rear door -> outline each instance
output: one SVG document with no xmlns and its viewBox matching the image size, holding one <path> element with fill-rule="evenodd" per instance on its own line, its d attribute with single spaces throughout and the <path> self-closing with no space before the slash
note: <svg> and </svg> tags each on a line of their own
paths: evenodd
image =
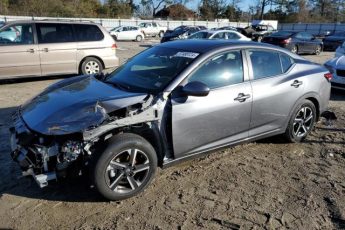
<svg viewBox="0 0 345 230">
<path fill-rule="evenodd" d="M 251 77 L 251 82 L 253 93 L 253 101 L 252 114 L 250 126 L 249 136 L 254 136 L 281 130 L 284 126 L 295 103 L 303 94 L 304 90 L 304 85 L 302 77 L 297 77 L 291 74 L 294 66 L 294 60 L 286 54 L 272 50 L 258 49 L 255 49 L 246 51 L 252 66 L 249 70 Z"/>
<path fill-rule="evenodd" d="M 41 76 L 40 60 L 39 57 L 38 46 L 35 40 L 35 36 L 34 35 L 35 29 L 33 24 L 17 24 L 6 27 L 3 27 L 0 31 L 0 78 L 4 79 L 6 78 L 24 76 Z"/>
<path fill-rule="evenodd" d="M 36 23 L 38 39 L 39 47 L 39 51 L 41 63 L 42 75 L 69 74 L 76 73 L 78 72 L 77 63 L 77 43 L 76 43 L 72 24 L 62 23 Z"/>
<path fill-rule="evenodd" d="M 197 81 L 205 84 L 210 88 L 210 92 L 206 97 L 184 96 L 178 93 L 172 93 L 172 126 L 173 144 L 175 157 L 183 157 L 183 156 L 225 145 L 248 137 L 248 131 L 250 119 L 252 101 L 250 81 L 247 81 L 247 69 L 242 60 L 242 52 L 238 50 L 234 51 L 229 51 L 212 57 L 198 68 L 195 72 L 191 74 L 183 85 L 189 82 Z"/>
</svg>

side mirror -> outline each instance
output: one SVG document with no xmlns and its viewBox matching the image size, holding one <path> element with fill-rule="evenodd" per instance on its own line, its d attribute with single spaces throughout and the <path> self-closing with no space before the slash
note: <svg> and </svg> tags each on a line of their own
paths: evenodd
<svg viewBox="0 0 345 230">
<path fill-rule="evenodd" d="M 188 96 L 197 96 L 199 97 L 206 96 L 208 95 L 210 90 L 208 86 L 201 82 L 195 81 L 194 81 L 186 84 L 182 89 L 183 92 Z"/>
</svg>

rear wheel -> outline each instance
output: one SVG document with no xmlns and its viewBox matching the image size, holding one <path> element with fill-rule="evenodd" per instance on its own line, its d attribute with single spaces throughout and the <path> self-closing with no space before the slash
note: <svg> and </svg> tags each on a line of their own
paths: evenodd
<svg viewBox="0 0 345 230">
<path fill-rule="evenodd" d="M 82 74 L 86 75 L 95 74 L 102 72 L 103 68 L 103 66 L 101 62 L 97 59 L 92 57 L 87 57 L 83 62 L 81 66 L 81 70 Z"/>
<path fill-rule="evenodd" d="M 122 200 L 134 196 L 144 190 L 152 180 L 156 171 L 157 165 L 157 157 L 154 149 L 149 142 L 148 142 L 143 138 L 134 134 L 120 134 L 112 139 L 109 145 L 96 162 L 93 173 L 93 180 L 98 191 L 106 198 L 110 200 Z"/>
<path fill-rule="evenodd" d="M 290 51 L 293 53 L 297 54 L 298 52 L 298 48 L 295 44 L 291 49 Z"/>
<path fill-rule="evenodd" d="M 320 55 L 322 50 L 321 46 L 319 44 L 316 48 L 314 53 L 317 55 Z"/>
<path fill-rule="evenodd" d="M 314 126 L 316 119 L 316 109 L 314 105 L 311 101 L 307 100 L 304 100 L 299 106 L 297 106 L 293 113 L 291 117 L 287 128 L 285 134 L 286 137 L 289 142 L 299 142 L 303 141 L 312 130 Z"/>
</svg>

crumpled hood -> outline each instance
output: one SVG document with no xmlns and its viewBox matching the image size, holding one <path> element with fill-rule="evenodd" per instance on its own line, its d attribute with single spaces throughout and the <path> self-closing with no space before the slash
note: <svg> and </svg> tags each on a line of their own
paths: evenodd
<svg viewBox="0 0 345 230">
<path fill-rule="evenodd" d="M 92 76 L 80 76 L 60 81 L 52 85 L 37 96 L 24 104 L 21 108 L 21 114 L 24 121 L 32 130 L 47 135 L 62 135 L 74 133 L 82 131 L 86 129 L 100 125 L 104 120 L 108 118 L 108 113 L 142 102 L 148 94 L 143 93 L 136 93 L 124 91 L 98 80 Z"/>
</svg>

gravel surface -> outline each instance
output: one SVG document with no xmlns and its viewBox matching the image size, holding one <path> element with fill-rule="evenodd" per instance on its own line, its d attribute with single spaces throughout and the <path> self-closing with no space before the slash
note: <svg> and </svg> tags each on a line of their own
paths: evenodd
<svg viewBox="0 0 345 230">
<path fill-rule="evenodd" d="M 345 154 L 344 150 L 345 138 L 345 94 L 341 92 L 333 92 L 330 107 L 339 117 L 331 126 L 320 122 L 304 143 L 287 144 L 278 138 L 272 138 L 253 143 L 245 144 L 215 152 L 205 157 L 183 163 L 165 170 L 159 170 L 154 181 L 145 192 L 136 197 L 120 202 L 109 202 L 100 197 L 94 189 L 90 188 L 84 177 L 69 180 L 41 189 L 29 178 L 19 178 L 19 167 L 11 161 L 8 130 L 11 114 L 15 108 L 58 79 L 16 81 L 0 85 L 0 228 L 23 229 L 95 229 L 144 229 L 278 229 L 345 229 Z M 139 43 L 129 42 L 119 42 L 118 56 L 123 61 L 154 43 L 150 42 Z M 321 64 L 335 55 L 334 53 L 326 52 L 318 56 L 307 55 L 305 57 Z"/>
</svg>

